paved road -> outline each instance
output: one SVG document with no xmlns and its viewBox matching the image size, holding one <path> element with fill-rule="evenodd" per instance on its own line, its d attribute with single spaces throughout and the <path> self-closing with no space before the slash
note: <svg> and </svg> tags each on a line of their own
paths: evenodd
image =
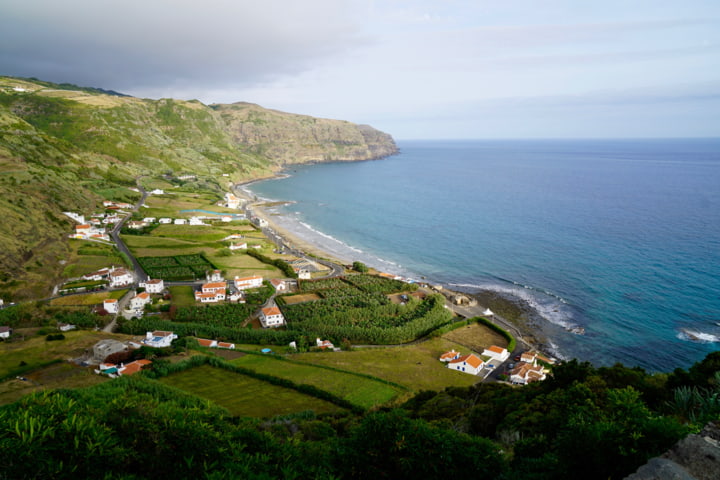
<svg viewBox="0 0 720 480">
<path fill-rule="evenodd" d="M 126 255 L 131 260 L 136 279 L 135 286 L 141 281 L 146 281 L 148 277 L 135 257 L 131 253 L 120 236 L 120 231 L 122 227 L 132 215 L 128 214 L 119 222 L 118 222 L 110 233 L 111 237 L 117 246 L 118 250 Z M 145 201 L 148 195 L 147 191 L 142 186 L 140 183 L 140 177 L 137 180 L 137 186 L 142 194 L 141 198 L 134 207 L 132 211 L 138 211 Z"/>
</svg>

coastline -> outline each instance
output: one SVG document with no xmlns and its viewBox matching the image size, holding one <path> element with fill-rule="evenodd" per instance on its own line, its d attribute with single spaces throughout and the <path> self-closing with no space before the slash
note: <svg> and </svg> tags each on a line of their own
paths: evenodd
<svg viewBox="0 0 720 480">
<path fill-rule="evenodd" d="M 526 301 L 519 297 L 510 294 L 488 289 L 476 289 L 468 290 L 422 278 L 429 285 L 440 285 L 439 293 L 443 294 L 456 314 L 464 316 L 473 315 L 488 308 L 493 311 L 496 322 L 505 328 L 509 328 L 520 344 L 525 344 L 528 348 L 539 351 L 550 357 L 563 358 L 541 326 L 541 315 Z M 330 251 L 314 239 L 304 235 L 300 232 L 282 225 L 282 219 L 287 218 L 287 214 L 270 212 L 269 210 L 280 205 L 286 205 L 294 202 L 277 202 L 259 197 L 246 188 L 254 183 L 268 180 L 286 178 L 287 174 L 280 172 L 273 176 L 244 182 L 233 186 L 233 192 L 239 197 L 247 201 L 247 206 L 253 215 L 267 222 L 269 228 L 281 237 L 284 243 L 290 247 L 299 250 L 317 258 L 329 260 L 340 265 L 348 265 L 358 259 L 343 256 Z M 451 298 L 457 295 L 467 295 L 477 300 L 477 305 L 469 310 L 452 304 Z M 312 229 L 313 233 L 323 234 Z"/>
</svg>

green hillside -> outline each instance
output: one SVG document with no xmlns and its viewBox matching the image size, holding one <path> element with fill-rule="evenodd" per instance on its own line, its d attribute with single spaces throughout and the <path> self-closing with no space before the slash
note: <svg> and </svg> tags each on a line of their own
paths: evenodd
<svg viewBox="0 0 720 480">
<path fill-rule="evenodd" d="M 373 159 L 397 153 L 392 137 L 367 126 L 359 126 L 343 121 L 321 119 L 267 110 L 255 105 L 243 104 L 207 106 L 197 101 L 139 99 L 106 91 L 11 77 L 0 77 L 0 213 L 3 219 L 0 243 L 0 298 L 15 300 L 38 297 L 49 292 L 62 269 L 60 262 L 67 250 L 66 239 L 74 224 L 61 211 L 90 211 L 105 199 L 131 201 L 136 194 L 126 188 L 135 185 L 137 177 L 196 175 L 188 186 L 219 191 L 226 190 L 229 184 L 270 175 L 287 163 Z"/>
</svg>

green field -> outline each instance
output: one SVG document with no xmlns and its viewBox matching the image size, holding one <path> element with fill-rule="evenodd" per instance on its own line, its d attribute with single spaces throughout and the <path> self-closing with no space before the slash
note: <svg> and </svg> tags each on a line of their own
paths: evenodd
<svg viewBox="0 0 720 480">
<path fill-rule="evenodd" d="M 268 417 L 295 413 L 312 409 L 315 413 L 339 412 L 341 408 L 331 403 L 298 392 L 294 390 L 277 386 L 239 374 L 234 373 L 207 365 L 204 365 L 159 379 L 161 383 L 172 386 L 197 396 L 208 399 L 225 408 L 234 416 Z"/>
<path fill-rule="evenodd" d="M 329 353 L 308 353 L 291 355 L 290 358 L 304 362 L 334 367 L 367 374 L 403 385 L 415 392 L 423 390 L 440 390 L 452 386 L 462 387 L 471 385 L 479 381 L 478 377 L 451 370 L 438 360 L 441 354 L 452 349 L 469 354 L 470 350 L 443 338 L 435 338 L 413 345 L 393 347 L 367 348 Z"/>
<path fill-rule="evenodd" d="M 327 391 L 363 408 L 370 408 L 388 403 L 405 392 L 398 388 L 378 381 L 351 374 L 290 362 L 277 360 L 269 356 L 253 355 L 247 355 L 231 361 L 231 363 L 263 373 L 290 380 L 299 384 L 308 384 Z"/>
<path fill-rule="evenodd" d="M 172 304 L 181 307 L 194 306 L 196 302 L 194 297 L 193 288 L 192 286 L 171 286 L 168 287 L 172 297 Z"/>
<path fill-rule="evenodd" d="M 113 265 L 125 265 L 124 260 L 120 256 L 114 246 L 95 242 L 91 242 L 84 240 L 70 239 L 68 243 L 71 249 L 71 253 L 69 258 L 63 271 L 63 276 L 67 278 L 74 278 Z"/>
<path fill-rule="evenodd" d="M 120 290 L 117 290 L 74 295 L 70 295 L 62 297 L 55 298 L 49 303 L 54 306 L 83 306 L 96 305 L 102 303 L 106 299 L 120 299 L 127 293 L 128 289 L 124 289 Z"/>
</svg>

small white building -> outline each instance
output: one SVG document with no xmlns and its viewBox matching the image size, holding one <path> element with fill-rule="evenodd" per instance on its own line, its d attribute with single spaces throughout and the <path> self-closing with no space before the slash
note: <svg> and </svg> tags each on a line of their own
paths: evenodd
<svg viewBox="0 0 720 480">
<path fill-rule="evenodd" d="M 491 358 L 496 364 L 496 366 L 501 363 L 505 361 L 510 356 L 510 352 L 509 352 L 504 348 L 493 345 L 483 350 L 482 356 L 487 356 Z"/>
<path fill-rule="evenodd" d="M 156 222 L 156 217 L 146 217 L 142 220 L 148 224 L 151 224 Z"/>
<path fill-rule="evenodd" d="M 168 347 L 174 339 L 178 339 L 177 335 L 172 332 L 164 331 L 154 331 L 152 332 L 147 332 L 145 340 L 143 340 L 143 343 L 149 346 L 159 348 Z"/>
<path fill-rule="evenodd" d="M 516 367 L 512 370 L 509 378 L 512 383 L 521 384 L 526 384 L 535 382 L 545 380 L 546 375 L 542 366 L 534 364 L 522 362 L 519 362 Z"/>
<path fill-rule="evenodd" d="M 76 329 L 77 328 L 76 325 L 64 323 L 60 323 L 59 322 L 58 327 L 59 330 L 64 332 Z"/>
<path fill-rule="evenodd" d="M 240 244 L 231 243 L 229 247 L 229 248 L 231 251 L 238 250 L 242 250 L 240 249 L 247 250 L 247 247 L 248 249 L 247 243 L 238 243 Z"/>
<path fill-rule="evenodd" d="M 111 270 L 108 276 L 111 289 L 132 284 L 134 280 L 133 274 L 124 268 L 115 268 Z"/>
<path fill-rule="evenodd" d="M 189 225 L 196 225 L 194 226 L 201 225 L 208 225 L 204 223 L 201 218 L 192 216 L 189 220 Z"/>
<path fill-rule="evenodd" d="M 460 353 L 456 351 L 453 348 L 453 350 L 443 353 L 439 358 L 440 361 L 446 363 L 456 359 L 460 357 Z"/>
<path fill-rule="evenodd" d="M 271 279 L 270 282 L 278 293 L 285 292 L 289 291 L 288 290 L 288 286 L 286 282 L 284 280 L 280 279 Z"/>
<path fill-rule="evenodd" d="M 235 287 L 239 290 L 242 290 L 261 287 L 263 283 L 263 277 L 255 275 L 256 276 L 245 277 L 241 278 L 236 276 L 234 280 Z"/>
<path fill-rule="evenodd" d="M 12 329 L 8 326 L 0 326 L 0 338 L 8 338 L 10 337 L 12 333 Z"/>
<path fill-rule="evenodd" d="M 155 189 L 150 192 L 153 195 L 162 195 L 164 194 L 164 190 L 160 189 Z"/>
<path fill-rule="evenodd" d="M 226 201 L 226 205 L 228 208 L 235 209 L 239 208 L 241 203 L 240 199 L 233 194 L 231 193 L 226 193 L 225 196 Z"/>
<path fill-rule="evenodd" d="M 115 314 L 119 312 L 118 300 L 116 299 L 105 299 L 103 302 L 103 307 L 107 312 L 111 314 Z"/>
<path fill-rule="evenodd" d="M 274 306 L 261 309 L 260 320 L 261 323 L 264 328 L 275 327 L 280 326 L 284 324 L 284 318 L 280 310 L 277 306 Z"/>
<path fill-rule="evenodd" d="M 202 347 L 212 348 L 216 348 L 217 346 L 217 341 L 208 339 L 197 338 L 198 344 Z"/>
<path fill-rule="evenodd" d="M 139 286 L 145 288 L 146 292 L 152 294 L 159 294 L 163 292 L 165 287 L 164 286 L 164 279 L 148 279 L 147 281 L 139 284 Z"/>
<path fill-rule="evenodd" d="M 152 299 L 149 293 L 143 292 L 138 294 L 130 300 L 130 308 L 136 310 L 142 310 L 146 304 L 151 303 Z"/>
<path fill-rule="evenodd" d="M 173 223 L 176 225 L 186 225 L 188 220 L 180 218 L 182 219 L 175 219 Z"/>
<path fill-rule="evenodd" d="M 297 267 L 293 267 L 293 269 L 298 276 L 299 279 L 311 279 L 311 273 L 309 270 Z"/>
<path fill-rule="evenodd" d="M 333 343 L 328 340 L 321 340 L 320 338 L 316 338 L 316 346 L 321 349 L 327 349 L 334 350 L 335 348 Z"/>
<path fill-rule="evenodd" d="M 221 270 L 214 270 L 206 272 L 206 276 L 207 282 L 224 282 L 224 278 Z"/>
<path fill-rule="evenodd" d="M 473 354 L 463 355 L 448 362 L 448 368 L 474 375 L 477 375 L 484 368 L 484 363 L 482 359 Z"/>
<path fill-rule="evenodd" d="M 170 224 L 174 221 L 170 218 L 163 217 L 158 220 L 158 223 L 163 224 Z"/>
</svg>

